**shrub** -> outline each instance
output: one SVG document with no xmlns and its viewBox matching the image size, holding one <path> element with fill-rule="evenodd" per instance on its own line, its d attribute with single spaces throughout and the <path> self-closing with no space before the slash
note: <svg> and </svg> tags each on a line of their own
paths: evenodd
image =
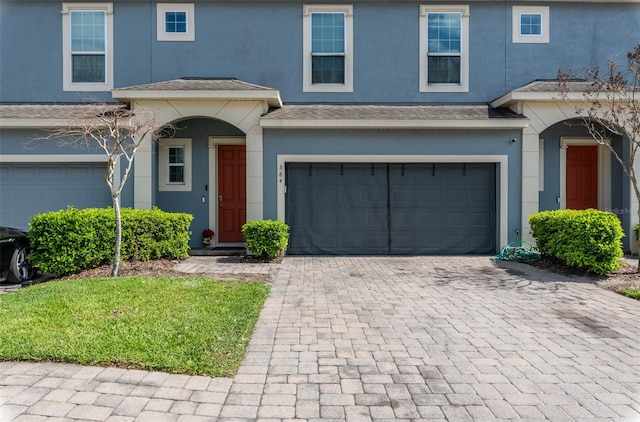
<svg viewBox="0 0 640 422">
<path fill-rule="evenodd" d="M 289 227 L 283 221 L 263 220 L 251 221 L 243 225 L 242 229 L 242 233 L 245 239 L 245 243 L 248 250 L 267 258 L 272 259 L 276 257 L 281 251 L 285 251 L 288 245 L 289 233 Z"/>
<path fill-rule="evenodd" d="M 614 271 L 621 265 L 619 258 L 623 256 L 621 239 L 624 235 L 620 221 L 614 213 L 589 209 L 587 210 L 565 210 L 547 211 L 533 214 L 529 217 L 532 233 L 535 238 L 540 252 L 558 259 L 570 266 L 593 273 L 601 275 Z"/>
<path fill-rule="evenodd" d="M 115 216 L 112 208 L 90 209 L 80 210 L 70 207 L 65 210 L 40 214 L 33 217 L 30 224 L 30 241 L 35 251 L 32 258 L 35 265 L 44 271 L 58 276 L 96 267 L 105 263 L 112 262 L 115 248 Z M 190 214 L 167 213 L 156 208 L 149 210 L 122 208 L 122 240 L 121 259 L 126 260 L 134 259 L 145 260 L 163 258 L 182 258 L 188 256 L 189 227 L 193 218 Z"/>
</svg>

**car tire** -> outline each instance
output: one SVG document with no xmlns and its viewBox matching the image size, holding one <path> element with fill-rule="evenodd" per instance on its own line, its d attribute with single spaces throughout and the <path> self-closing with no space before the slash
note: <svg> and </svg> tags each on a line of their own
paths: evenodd
<svg viewBox="0 0 640 422">
<path fill-rule="evenodd" d="M 28 259 L 28 257 L 30 250 L 25 247 L 19 247 L 14 252 L 11 259 L 7 281 L 15 283 L 20 283 L 24 281 L 27 281 L 34 277 L 36 269 L 32 267 Z"/>
</svg>

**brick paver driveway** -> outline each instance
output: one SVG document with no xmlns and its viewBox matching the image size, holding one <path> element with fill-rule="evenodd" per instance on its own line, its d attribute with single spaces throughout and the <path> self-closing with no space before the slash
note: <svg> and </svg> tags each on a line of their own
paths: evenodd
<svg viewBox="0 0 640 422">
<path fill-rule="evenodd" d="M 605 291 L 591 284 L 511 263 L 494 263 L 487 257 L 287 257 L 281 264 L 266 270 L 275 273 L 273 288 L 262 313 L 239 373 L 231 380 L 52 364 L 0 364 L 0 417 L 10 411 L 18 418 L 42 415 L 101 420 L 305 420 L 493 420 L 640 420 L 640 302 Z M 210 258 L 200 258 L 182 266 L 188 271 L 228 272 L 229 264 Z M 248 264 L 237 264 L 236 272 L 249 273 Z M 68 370 L 57 385 L 52 374 Z M 36 388 L 40 398 L 27 400 Z"/>
</svg>

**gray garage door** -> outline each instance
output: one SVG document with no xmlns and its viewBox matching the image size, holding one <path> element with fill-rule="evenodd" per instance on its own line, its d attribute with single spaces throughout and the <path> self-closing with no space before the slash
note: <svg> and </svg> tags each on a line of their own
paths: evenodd
<svg viewBox="0 0 640 422">
<path fill-rule="evenodd" d="M 13 164 L 1 163 L 0 168 L 0 225 L 27 229 L 32 216 L 38 213 L 65 209 L 70 205 L 78 208 L 111 206 L 111 199 L 108 188 L 104 182 L 105 163 L 74 164 L 60 163 L 27 163 Z"/>
<path fill-rule="evenodd" d="M 372 255 L 395 254 L 473 254 L 494 253 L 496 243 L 496 200 L 495 165 L 487 163 L 473 164 L 431 164 L 289 163 L 287 167 L 286 221 L 291 231 L 288 254 L 359 254 Z"/>
</svg>

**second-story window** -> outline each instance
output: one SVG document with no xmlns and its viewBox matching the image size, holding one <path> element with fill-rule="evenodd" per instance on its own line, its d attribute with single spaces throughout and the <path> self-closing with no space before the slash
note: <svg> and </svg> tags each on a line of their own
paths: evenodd
<svg viewBox="0 0 640 422">
<path fill-rule="evenodd" d="M 311 24 L 312 83 L 334 83 L 344 84 L 345 80 L 345 13 L 311 13 Z"/>
<path fill-rule="evenodd" d="M 195 41 L 195 5 L 192 3 L 159 3 L 156 5 L 157 23 L 156 28 L 158 41 Z"/>
<path fill-rule="evenodd" d="M 187 33 L 187 11 L 165 11 L 165 33 Z"/>
<path fill-rule="evenodd" d="M 469 54 L 468 39 L 469 41 L 468 27 L 469 13 L 468 6 L 421 6 L 420 25 L 420 92 L 468 92 Z"/>
<path fill-rule="evenodd" d="M 63 23 L 63 91 L 107 91 L 113 88 L 113 8 L 112 3 L 63 3 L 62 15 Z"/>
<path fill-rule="evenodd" d="M 520 15 L 520 35 L 540 36 L 542 33 L 542 18 L 541 14 L 535 13 L 524 13 Z"/>
<path fill-rule="evenodd" d="M 462 14 L 457 12 L 449 12 L 445 13 L 427 13 L 427 49 L 428 61 L 427 65 L 428 69 L 427 79 L 429 84 L 443 83 L 450 84 L 459 84 L 461 79 L 460 77 L 461 57 L 461 32 Z"/>
<path fill-rule="evenodd" d="M 353 54 L 352 5 L 310 5 L 304 7 L 303 23 L 304 29 L 303 39 L 304 51 L 303 76 L 304 80 L 303 87 L 304 92 L 353 92 Z"/>
<path fill-rule="evenodd" d="M 512 6 L 512 19 L 513 23 L 512 28 L 513 33 L 512 38 L 512 43 L 549 43 L 549 6 Z"/>
<path fill-rule="evenodd" d="M 71 65 L 72 69 L 71 78 L 71 83 L 105 83 L 106 79 L 106 14 L 104 11 L 84 10 L 75 10 L 70 12 L 71 24 Z"/>
</svg>

